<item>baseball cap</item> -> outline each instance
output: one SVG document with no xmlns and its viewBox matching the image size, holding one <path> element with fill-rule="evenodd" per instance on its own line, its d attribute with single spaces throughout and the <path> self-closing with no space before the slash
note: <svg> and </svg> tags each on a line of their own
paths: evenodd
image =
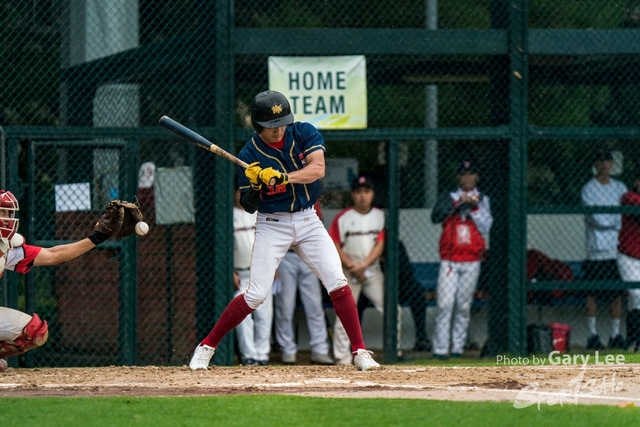
<svg viewBox="0 0 640 427">
<path fill-rule="evenodd" d="M 369 177 L 363 176 L 358 176 L 352 183 L 351 189 L 354 191 L 359 188 L 365 186 L 370 187 L 368 188 L 374 189 L 374 186 L 372 182 Z"/>
<path fill-rule="evenodd" d="M 463 158 L 460 162 L 458 166 L 457 171 L 458 174 L 462 174 L 466 172 L 471 172 L 473 173 L 477 172 L 477 168 L 476 164 L 474 160 L 470 158 Z"/>
<path fill-rule="evenodd" d="M 613 160 L 613 157 L 611 151 L 607 149 L 601 148 L 596 151 L 594 157 L 594 162 L 601 161 L 609 160 Z"/>
</svg>

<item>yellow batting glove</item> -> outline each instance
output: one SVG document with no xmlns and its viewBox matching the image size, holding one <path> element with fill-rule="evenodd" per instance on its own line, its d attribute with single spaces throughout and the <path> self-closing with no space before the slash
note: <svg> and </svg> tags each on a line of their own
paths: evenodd
<svg viewBox="0 0 640 427">
<path fill-rule="evenodd" d="M 259 172 L 259 178 L 264 184 L 272 186 L 273 185 L 285 185 L 289 183 L 288 178 L 288 174 L 280 172 L 270 167 L 263 169 Z"/>
<path fill-rule="evenodd" d="M 249 179 L 251 185 L 254 190 L 258 190 L 261 188 L 262 184 L 260 181 L 259 175 L 263 169 L 260 166 L 260 162 L 253 162 L 246 168 L 244 172 L 245 176 Z"/>
</svg>

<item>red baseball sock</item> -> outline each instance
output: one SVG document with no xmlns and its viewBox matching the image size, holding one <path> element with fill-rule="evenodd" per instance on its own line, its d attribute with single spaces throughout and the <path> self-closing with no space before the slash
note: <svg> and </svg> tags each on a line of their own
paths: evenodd
<svg viewBox="0 0 640 427">
<path fill-rule="evenodd" d="M 242 294 L 232 300 L 227 306 L 209 334 L 201 343 L 200 345 L 207 345 L 216 348 L 224 336 L 242 322 L 253 310 L 247 304 Z"/>
<path fill-rule="evenodd" d="M 345 286 L 334 291 L 329 294 L 333 304 L 336 315 L 340 320 L 350 340 L 352 349 L 354 353 L 359 349 L 365 349 L 357 309 L 353 295 L 349 286 Z"/>
</svg>

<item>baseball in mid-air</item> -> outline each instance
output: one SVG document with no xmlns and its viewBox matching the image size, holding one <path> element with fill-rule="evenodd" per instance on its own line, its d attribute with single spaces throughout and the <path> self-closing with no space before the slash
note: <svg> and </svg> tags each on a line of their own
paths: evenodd
<svg viewBox="0 0 640 427">
<path fill-rule="evenodd" d="M 135 226 L 135 231 L 138 235 L 142 236 L 147 234 L 149 230 L 149 226 L 146 222 L 142 221 L 138 222 Z"/>
</svg>

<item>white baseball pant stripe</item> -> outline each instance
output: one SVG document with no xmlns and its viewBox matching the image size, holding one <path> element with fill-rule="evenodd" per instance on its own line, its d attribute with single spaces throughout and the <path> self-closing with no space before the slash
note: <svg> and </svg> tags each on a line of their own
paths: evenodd
<svg viewBox="0 0 640 427">
<path fill-rule="evenodd" d="M 256 225 L 256 236 L 253 248 L 249 284 L 244 293 L 247 305 L 253 309 L 257 308 L 270 292 L 276 270 L 288 250 L 292 248 L 322 282 L 329 293 L 346 285 L 347 281 L 342 271 L 341 264 L 337 250 L 326 229 L 313 208 L 301 212 L 289 213 L 258 214 Z"/>
<path fill-rule="evenodd" d="M 369 269 L 371 274 L 364 283 L 354 281 L 352 277 L 346 269 L 343 274 L 348 278 L 350 287 L 355 300 L 357 304 L 361 291 L 370 300 L 378 312 L 384 313 L 384 276 L 379 266 Z M 334 325 L 333 350 L 336 364 L 343 365 L 348 365 L 352 364 L 353 356 L 351 349 L 350 342 L 343 325 L 337 317 Z M 400 347 L 401 335 L 400 336 L 401 316 L 401 308 L 399 305 L 398 310 L 398 348 Z"/>
<path fill-rule="evenodd" d="M 465 343 L 467 338 L 471 306 L 480 271 L 480 262 L 461 262 L 441 261 L 439 269 L 437 288 L 437 313 L 435 319 L 435 334 L 433 342 L 433 353 L 439 355 L 447 355 L 451 346 L 451 353 L 463 353 Z"/>
<path fill-rule="evenodd" d="M 293 317 L 295 310 L 297 292 L 299 292 L 301 301 L 303 305 L 310 337 L 310 345 L 312 353 L 319 354 L 329 354 L 328 336 L 320 286 L 318 279 L 300 257 L 292 252 L 287 252 L 277 270 L 281 283 L 281 291 L 275 295 L 275 322 L 276 338 L 284 354 L 298 354 L 293 325 Z"/>
<path fill-rule="evenodd" d="M 620 276 L 623 281 L 637 282 L 640 281 L 640 260 L 620 253 L 618 253 L 617 259 L 619 272 Z M 628 290 L 629 295 L 628 306 L 628 310 L 640 309 L 640 289 L 637 288 Z"/>
<path fill-rule="evenodd" d="M 236 328 L 239 349 L 243 359 L 250 358 L 259 361 L 268 361 L 271 348 L 271 332 L 273 317 L 273 300 L 272 293 L 269 292 L 264 302 L 240 323 Z M 241 294 L 248 284 L 249 278 L 249 270 L 237 270 L 240 280 L 240 289 L 233 295 L 235 297 Z"/>
</svg>

